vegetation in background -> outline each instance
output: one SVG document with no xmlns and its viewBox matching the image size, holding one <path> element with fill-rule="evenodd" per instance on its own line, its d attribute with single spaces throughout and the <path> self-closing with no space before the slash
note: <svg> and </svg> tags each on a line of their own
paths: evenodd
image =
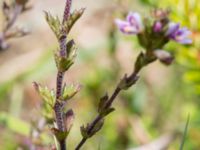
<svg viewBox="0 0 200 150">
<path fill-rule="evenodd" d="M 15 38 L 24 36 L 28 34 L 28 33 L 27 29 L 23 28 L 15 27 L 13 28 L 17 19 L 21 14 L 30 9 L 31 8 L 27 6 L 28 0 L 13 0 L 15 1 L 11 1 L 8 3 L 7 1 L 3 1 L 2 7 L 3 17 L 1 25 L 2 26 L 0 34 L 0 50 L 6 49 L 10 46 L 9 45 L 7 41 L 11 38 Z"/>
</svg>

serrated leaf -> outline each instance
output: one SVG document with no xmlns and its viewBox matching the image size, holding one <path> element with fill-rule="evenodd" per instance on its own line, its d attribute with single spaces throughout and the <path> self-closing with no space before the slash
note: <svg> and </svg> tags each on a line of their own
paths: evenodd
<svg viewBox="0 0 200 150">
<path fill-rule="evenodd" d="M 47 22 L 49 25 L 49 26 L 54 33 L 58 39 L 60 38 L 61 34 L 60 30 L 61 32 L 61 22 L 59 18 L 58 17 L 54 17 L 48 12 L 43 12 L 45 13 L 45 17 Z"/>
<path fill-rule="evenodd" d="M 55 102 L 55 92 L 53 90 L 49 90 L 48 87 L 44 86 L 44 87 L 39 84 L 38 84 L 35 82 L 33 83 L 36 90 L 38 92 L 42 99 L 43 100 L 47 103 L 48 103 L 52 108 Z"/>
<path fill-rule="evenodd" d="M 66 43 L 68 44 L 66 45 L 67 49 L 66 48 L 67 53 L 67 57 L 62 57 L 59 51 L 55 51 L 54 54 L 54 56 L 57 68 L 59 69 L 57 70 L 64 72 L 68 70 L 74 62 L 76 55 L 77 47 L 75 45 L 73 40 L 70 41 Z"/>
<path fill-rule="evenodd" d="M 64 28 L 67 34 L 68 33 L 69 33 L 72 27 L 76 22 L 82 15 L 83 14 L 85 9 L 83 8 L 79 10 L 75 10 L 70 16 L 69 19 L 64 22 Z"/>
<path fill-rule="evenodd" d="M 57 50 L 54 54 L 54 58 L 55 58 L 56 65 L 59 71 L 64 72 L 69 69 L 74 62 L 71 60 L 67 58 L 61 57 L 58 51 Z"/>
<path fill-rule="evenodd" d="M 74 96 L 80 91 L 81 87 L 80 85 L 70 85 L 68 86 L 64 86 L 62 100 L 66 101 L 70 99 Z"/>
</svg>

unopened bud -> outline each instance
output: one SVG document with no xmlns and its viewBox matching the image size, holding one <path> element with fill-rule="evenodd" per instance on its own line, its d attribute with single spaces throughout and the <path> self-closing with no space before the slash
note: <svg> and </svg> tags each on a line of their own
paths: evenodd
<svg viewBox="0 0 200 150">
<path fill-rule="evenodd" d="M 174 58 L 169 52 L 162 50 L 155 50 L 154 53 L 157 58 L 163 63 L 166 65 L 169 65 L 173 62 Z"/>
<path fill-rule="evenodd" d="M 162 23 L 159 21 L 158 21 L 154 23 L 153 30 L 155 32 L 161 32 L 163 27 Z"/>
</svg>

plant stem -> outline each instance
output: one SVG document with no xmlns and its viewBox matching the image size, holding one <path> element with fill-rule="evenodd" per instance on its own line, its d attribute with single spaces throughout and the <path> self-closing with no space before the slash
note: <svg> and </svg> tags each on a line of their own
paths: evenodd
<svg viewBox="0 0 200 150">
<path fill-rule="evenodd" d="M 63 72 L 59 72 L 58 70 L 57 76 L 56 91 L 56 102 L 54 106 L 55 115 L 57 126 L 60 131 L 65 131 L 64 120 L 64 116 L 63 112 L 62 108 L 63 110 L 63 106 L 59 101 L 59 99 L 62 94 L 62 85 L 64 73 Z M 66 150 L 66 145 L 65 140 L 63 141 L 58 141 L 60 145 L 60 149 L 62 150 Z"/>
<path fill-rule="evenodd" d="M 82 139 L 75 149 L 75 150 L 79 150 L 83 145 L 86 141 L 88 139 L 86 138 L 82 138 Z"/>
<path fill-rule="evenodd" d="M 5 47 L 1 45 L 6 41 L 4 40 L 8 39 L 7 34 L 10 28 L 13 26 L 21 12 L 22 12 L 23 7 L 22 6 L 17 4 L 16 2 L 14 5 L 14 9 L 11 15 L 13 16 L 9 19 L 10 20 L 5 21 L 5 25 L 1 33 L 0 34 L 0 50 L 5 49 L 7 48 L 3 48 Z"/>
<path fill-rule="evenodd" d="M 63 17 L 63 25 L 65 21 L 68 20 L 68 19 L 70 15 L 70 11 L 72 3 L 72 0 L 67 0 L 65 7 L 65 9 Z"/>
<path fill-rule="evenodd" d="M 63 107 L 64 107 L 62 103 L 59 102 L 59 99 L 62 95 L 62 86 L 63 82 L 64 72 L 62 72 L 58 70 L 57 76 L 56 93 L 56 101 L 54 107 L 55 114 L 56 120 L 57 125 L 59 130 L 65 132 L 66 130 L 64 122 L 64 116 Z M 70 12 L 72 0 L 67 0 L 66 3 L 66 4 L 63 17 L 63 28 L 61 30 L 62 35 L 61 36 L 59 40 L 60 52 L 60 56 L 66 58 L 68 54 L 67 53 L 66 45 L 67 41 L 67 34 L 64 29 L 64 24 L 68 19 L 70 15 Z M 66 140 L 64 139 L 65 140 L 58 141 L 60 146 L 60 149 L 62 150 L 66 150 Z"/>
<path fill-rule="evenodd" d="M 15 8 L 13 14 L 12 13 L 13 16 L 12 17 L 8 22 L 4 30 L 4 32 L 6 32 L 13 26 L 16 21 L 17 17 L 18 17 L 22 10 L 22 6 L 17 4 L 15 4 Z"/>
</svg>

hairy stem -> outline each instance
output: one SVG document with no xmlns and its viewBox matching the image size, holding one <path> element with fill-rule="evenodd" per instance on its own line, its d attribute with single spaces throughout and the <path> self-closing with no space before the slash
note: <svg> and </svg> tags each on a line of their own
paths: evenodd
<svg viewBox="0 0 200 150">
<path fill-rule="evenodd" d="M 63 82 L 64 72 L 58 71 L 57 76 L 56 93 L 56 104 L 55 102 L 54 108 L 56 120 L 57 125 L 59 130 L 65 132 L 63 131 L 67 131 L 66 130 L 64 122 L 64 116 L 63 107 L 64 107 L 62 103 L 59 102 L 59 99 L 62 95 L 62 86 Z M 67 41 L 67 34 L 64 29 L 64 26 L 61 30 L 62 35 L 61 36 L 59 40 L 60 52 L 61 57 L 65 57 L 66 58 L 68 54 L 67 53 L 66 45 Z M 67 21 L 70 14 L 70 12 L 72 0 L 67 0 L 64 12 L 63 21 L 63 27 L 65 22 L 66 21 Z M 60 149 L 63 150 L 67 150 L 66 143 L 65 139 L 61 141 L 58 141 L 60 145 Z"/>
<path fill-rule="evenodd" d="M 67 41 L 67 35 L 66 30 L 64 30 L 65 21 L 66 23 L 70 15 L 71 6 L 72 2 L 72 0 L 66 0 L 65 10 L 64 11 L 62 24 L 63 26 L 61 30 L 62 35 L 59 40 L 60 48 L 60 55 L 63 57 L 67 57 L 68 54 L 67 53 L 66 45 Z"/>
<path fill-rule="evenodd" d="M 56 91 L 56 102 L 54 106 L 55 115 L 57 126 L 60 131 L 65 131 L 64 118 L 63 110 L 61 109 L 63 109 L 63 105 L 59 102 L 59 98 L 61 97 L 62 93 L 62 85 L 64 73 L 63 72 L 59 72 L 58 70 L 57 76 Z M 66 150 L 66 145 L 65 140 L 63 141 L 58 141 L 60 145 L 60 149 L 62 150 Z"/>
<path fill-rule="evenodd" d="M 72 0 L 67 0 L 64 13 L 63 18 L 63 25 L 65 21 L 68 20 L 69 16 L 70 16 L 70 12 L 72 3 Z"/>
</svg>

